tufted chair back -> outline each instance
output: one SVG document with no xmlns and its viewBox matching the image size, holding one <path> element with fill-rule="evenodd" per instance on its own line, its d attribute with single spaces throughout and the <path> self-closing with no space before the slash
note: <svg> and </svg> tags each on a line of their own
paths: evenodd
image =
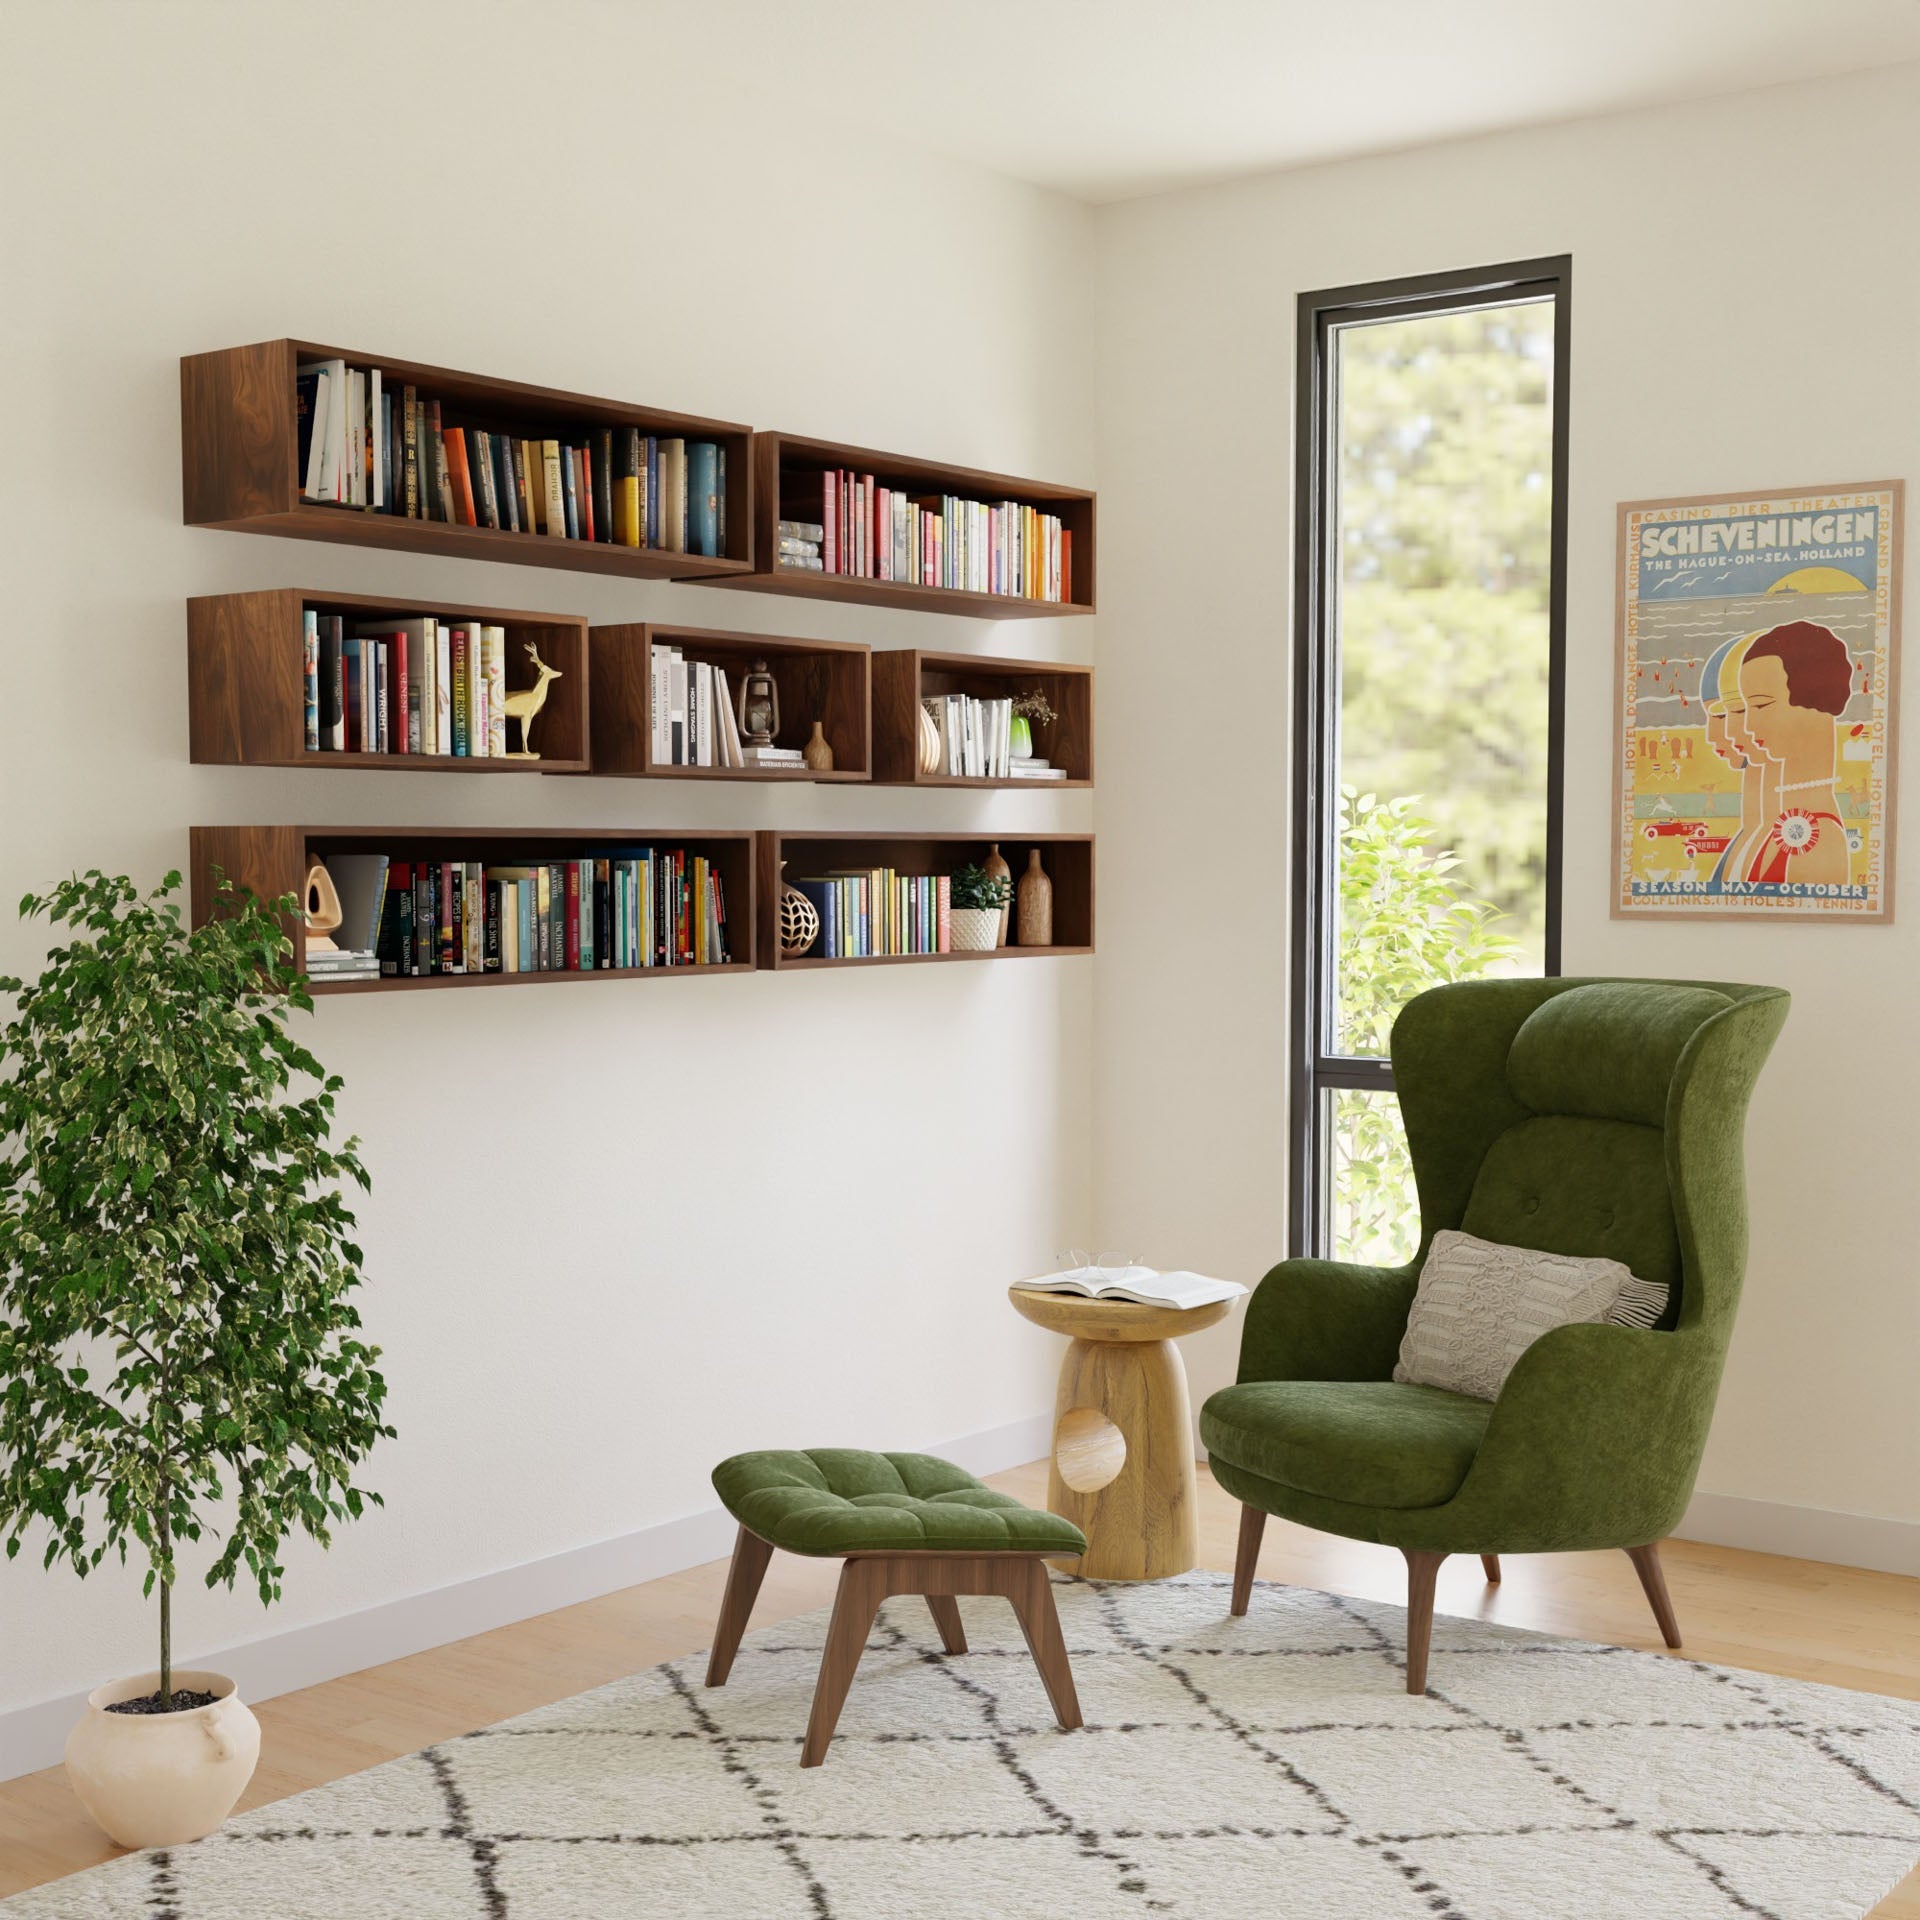
<svg viewBox="0 0 1920 1920">
<path fill-rule="evenodd" d="M 1610 1257 L 1672 1290 L 1664 1326 L 1693 1331 L 1723 1350 L 1745 1268 L 1746 1226 L 1742 1138 L 1750 1089 L 1786 1014 L 1788 995 L 1777 989 L 1721 983 L 1559 979 L 1486 981 L 1444 986 L 1420 995 L 1404 1008 L 1391 1036 L 1395 1077 L 1422 1204 L 1421 1260 L 1435 1231 L 1454 1227 L 1485 1239 L 1562 1254 Z"/>
</svg>

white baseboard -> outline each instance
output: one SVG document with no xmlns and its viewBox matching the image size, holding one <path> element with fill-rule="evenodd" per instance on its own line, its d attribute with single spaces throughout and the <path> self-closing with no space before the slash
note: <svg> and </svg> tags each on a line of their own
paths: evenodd
<svg viewBox="0 0 1920 1920">
<path fill-rule="evenodd" d="M 1676 1534 L 1677 1538 L 1906 1575 L 1920 1575 L 1920 1523 L 1832 1510 L 1796 1506 L 1712 1493 L 1696 1493 Z"/>
<path fill-rule="evenodd" d="M 209 1667 L 234 1676 L 244 1699 L 255 1703 L 721 1558 L 731 1551 L 735 1522 L 718 1506 L 608 1540 L 234 1646 L 181 1656 L 180 1666 Z M 77 1692 L 0 1714 L 0 1781 L 57 1764 L 86 1697 Z M 1044 1456 L 1050 1443 L 1052 1418 L 1041 1415 L 925 1448 L 976 1474 L 997 1472 Z"/>
</svg>

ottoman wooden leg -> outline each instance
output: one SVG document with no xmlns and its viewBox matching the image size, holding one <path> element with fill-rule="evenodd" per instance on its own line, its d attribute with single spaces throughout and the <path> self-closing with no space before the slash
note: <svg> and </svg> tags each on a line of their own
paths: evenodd
<svg viewBox="0 0 1920 1920">
<path fill-rule="evenodd" d="M 724 1686 L 773 1551 L 771 1545 L 741 1526 L 738 1533 L 706 1675 L 707 1687 Z"/>
<path fill-rule="evenodd" d="M 800 1764 L 804 1767 L 818 1766 L 824 1759 L 850 1685 L 881 1602 L 888 1594 L 887 1561 L 852 1557 L 843 1566 L 821 1662 Z"/>
<path fill-rule="evenodd" d="M 1079 1729 L 1083 1723 L 1076 1690 L 1052 1592 L 1044 1565 L 1035 1557 L 1011 1565 L 1008 1591 L 1060 1727 L 1067 1730 Z"/>
<path fill-rule="evenodd" d="M 968 1650 L 957 1600 L 951 1595 L 927 1594 L 925 1598 L 941 1638 L 944 1649 L 950 1655 L 965 1654 Z"/>
</svg>

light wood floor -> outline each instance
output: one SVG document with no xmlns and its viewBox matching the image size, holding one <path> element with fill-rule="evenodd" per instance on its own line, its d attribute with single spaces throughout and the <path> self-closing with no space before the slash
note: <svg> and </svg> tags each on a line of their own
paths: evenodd
<svg viewBox="0 0 1920 1920">
<path fill-rule="evenodd" d="M 242 1807 L 269 1802 L 708 1645 L 726 1565 L 714 1563 L 260 1704 L 264 1755 Z M 1672 1542 L 1665 1550 L 1668 1580 L 1687 1640 L 1685 1657 L 1920 1700 L 1920 1580 L 1708 1546 Z M 1501 1586 L 1487 1588 L 1472 1557 L 1450 1560 L 1440 1574 L 1438 1610 L 1660 1652 L 1658 1635 L 1624 1553 L 1509 1559 Z M 89 1825 L 58 1768 L 0 1785 L 0 1898 L 112 1857 L 117 1850 Z M 1271 1520 L 1260 1561 L 1261 1578 L 1404 1604 L 1404 1566 L 1398 1553 L 1330 1538 Z M 775 1556 L 753 1618 L 760 1625 L 829 1603 L 838 1565 Z M 1239 1510 L 1202 1472 L 1201 1562 L 1209 1568 L 1231 1569 Z M 1045 1502 L 1045 1466 L 1038 1463 L 994 1477 L 993 1483 L 1038 1506 Z M 1873 1920 L 1920 1920 L 1920 1871 L 1874 1911 Z"/>
</svg>

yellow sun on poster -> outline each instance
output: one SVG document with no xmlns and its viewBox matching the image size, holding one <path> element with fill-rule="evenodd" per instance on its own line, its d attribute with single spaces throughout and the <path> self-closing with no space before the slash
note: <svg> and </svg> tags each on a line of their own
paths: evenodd
<svg viewBox="0 0 1920 1920">
<path fill-rule="evenodd" d="M 1628 503 L 1619 508 L 1619 671 L 1615 814 L 1615 916 L 1883 921 L 1892 918 L 1895 685 L 1901 482 L 1799 493 Z"/>
</svg>

